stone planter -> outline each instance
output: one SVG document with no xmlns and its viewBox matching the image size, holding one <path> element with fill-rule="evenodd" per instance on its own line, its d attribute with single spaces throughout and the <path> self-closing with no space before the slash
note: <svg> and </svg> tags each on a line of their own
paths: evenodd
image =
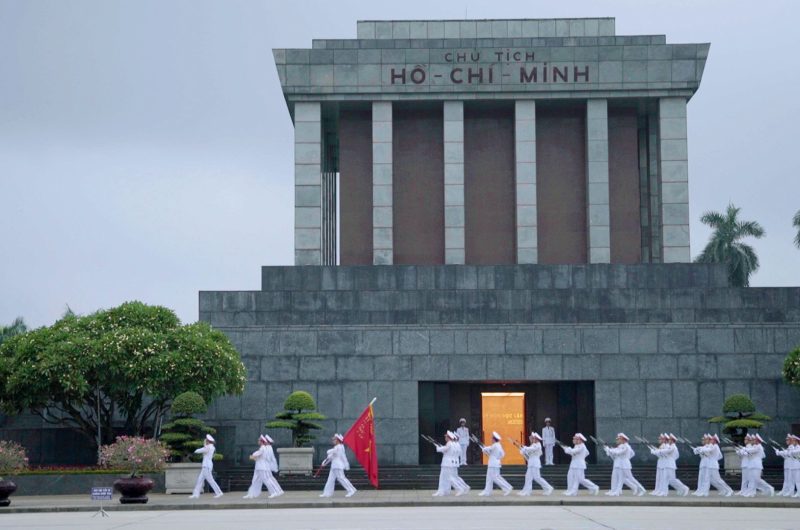
<svg viewBox="0 0 800 530">
<path fill-rule="evenodd" d="M 313 470 L 313 464 L 314 448 L 308 448 L 282 447 L 277 449 L 279 460 L 279 472 L 286 475 L 291 474 L 297 474 L 310 475 Z"/>
<path fill-rule="evenodd" d="M 183 494 L 192 493 L 196 481 L 202 467 L 202 463 L 188 462 L 186 463 L 173 463 L 168 465 L 165 471 L 165 486 L 167 494 Z"/>
<path fill-rule="evenodd" d="M 736 448 L 732 447 L 721 447 L 724 459 L 724 471 L 726 475 L 741 475 L 741 457 L 736 452 Z"/>
<path fill-rule="evenodd" d="M 17 485 L 13 481 L 7 480 L 0 480 L 0 507 L 4 507 L 9 506 L 11 502 L 8 497 L 17 490 Z"/>
<path fill-rule="evenodd" d="M 153 480 L 145 477 L 129 477 L 117 479 L 114 483 L 114 488 L 121 493 L 120 504 L 146 504 L 148 501 L 147 493 L 153 488 L 155 484 Z"/>
</svg>

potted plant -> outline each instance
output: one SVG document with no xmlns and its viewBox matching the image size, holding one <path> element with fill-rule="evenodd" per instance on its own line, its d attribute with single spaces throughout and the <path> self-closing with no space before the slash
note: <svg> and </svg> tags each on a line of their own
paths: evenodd
<svg viewBox="0 0 800 530">
<path fill-rule="evenodd" d="M 158 438 L 169 447 L 170 455 L 170 461 L 165 471 L 166 494 L 192 493 L 196 478 L 200 470 L 201 465 L 199 455 L 194 454 L 195 450 L 203 445 L 203 440 L 206 434 L 215 434 L 216 430 L 193 415 L 206 413 L 207 407 L 205 401 L 202 396 L 195 392 L 187 391 L 175 397 L 171 406 L 172 420 L 162 427 L 162 435 Z M 223 455 L 215 452 L 214 461 L 222 460 Z"/>
<path fill-rule="evenodd" d="M 765 422 L 772 421 L 769 416 L 757 412 L 754 403 L 746 394 L 733 394 L 726 399 L 723 406 L 723 415 L 710 418 L 708 423 L 723 424 L 723 434 L 727 434 L 735 444 L 742 445 L 749 429 L 761 429 Z M 724 458 L 724 467 L 727 474 L 738 474 L 741 470 L 741 459 L 733 446 L 722 447 Z"/>
<path fill-rule="evenodd" d="M 800 389 L 800 346 L 798 346 L 788 354 L 784 362 L 783 371 L 782 369 L 784 379 L 787 383 Z M 792 433 L 800 436 L 800 423 L 792 423 Z"/>
<path fill-rule="evenodd" d="M 4 479 L 4 475 L 14 474 L 28 467 L 28 460 L 24 448 L 16 442 L 2 440 L 0 443 L 0 507 L 4 507 L 9 506 L 11 501 L 8 497 L 17 489 L 17 485 L 13 481 Z"/>
<path fill-rule="evenodd" d="M 119 436 L 113 444 L 101 446 L 100 464 L 109 468 L 130 471 L 130 476 L 118 479 L 114 483 L 114 488 L 121 493 L 120 504 L 144 504 L 148 502 L 147 493 L 154 485 L 154 480 L 141 476 L 142 472 L 155 472 L 163 470 L 169 451 L 165 445 L 158 440 L 139 437 Z"/>
<path fill-rule="evenodd" d="M 275 420 L 267 422 L 266 428 L 283 428 L 291 430 L 292 436 L 292 447 L 277 448 L 280 472 L 284 474 L 311 474 L 313 467 L 313 448 L 308 446 L 315 437 L 310 431 L 323 428 L 315 421 L 327 419 L 324 415 L 316 411 L 317 407 L 314 398 L 306 391 L 295 391 L 289 395 L 284 403 L 284 410 L 278 413 Z"/>
</svg>

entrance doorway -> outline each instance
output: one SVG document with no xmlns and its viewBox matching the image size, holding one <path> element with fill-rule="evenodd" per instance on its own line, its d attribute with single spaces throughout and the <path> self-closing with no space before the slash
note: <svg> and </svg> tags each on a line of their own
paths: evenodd
<svg viewBox="0 0 800 530">
<path fill-rule="evenodd" d="M 490 445 L 492 441 L 492 432 L 497 432 L 501 437 L 504 450 L 506 454 L 503 463 L 508 464 L 523 464 L 524 460 L 521 454 L 516 449 L 511 441 L 513 439 L 520 443 L 525 443 L 525 392 L 481 392 L 481 402 L 483 437 L 483 445 Z M 483 463 L 488 464 L 488 456 L 483 453 Z"/>
</svg>

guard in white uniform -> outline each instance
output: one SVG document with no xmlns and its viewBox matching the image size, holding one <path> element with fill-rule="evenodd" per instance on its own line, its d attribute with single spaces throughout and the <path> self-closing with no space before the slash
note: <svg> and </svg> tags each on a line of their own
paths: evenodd
<svg viewBox="0 0 800 530">
<path fill-rule="evenodd" d="M 645 489 L 633 476 L 632 471 L 631 458 L 636 454 L 629 444 L 629 437 L 623 433 L 618 433 L 616 438 L 617 446 L 612 448 L 603 445 L 606 455 L 613 459 L 613 465 L 611 483 L 611 489 L 605 494 L 609 496 L 620 496 L 624 484 L 629 487 L 637 496 L 641 496 L 645 493 Z"/>
<path fill-rule="evenodd" d="M 776 455 L 781 456 L 784 460 L 784 481 L 782 490 L 777 495 L 788 497 L 800 497 L 800 438 L 792 434 L 787 434 L 786 439 L 786 449 L 781 449 L 775 448 Z"/>
<path fill-rule="evenodd" d="M 482 452 L 489 456 L 487 468 L 486 480 L 484 490 L 478 495 L 483 496 L 491 496 L 495 484 L 503 490 L 504 496 L 510 494 L 513 488 L 500 474 L 501 462 L 505 455 L 501 442 L 501 437 L 497 432 L 493 432 L 492 437 L 493 443 L 489 446 L 483 447 Z"/>
<path fill-rule="evenodd" d="M 668 496 L 670 487 L 676 489 L 681 496 L 686 496 L 690 492 L 690 488 L 677 479 L 676 474 L 677 467 L 676 462 L 679 457 L 679 452 L 675 444 L 677 437 L 673 434 L 662 433 L 659 437 L 660 444 L 658 448 L 651 448 L 651 453 L 658 458 L 655 488 L 650 494 L 656 496 Z"/>
<path fill-rule="evenodd" d="M 545 461 L 545 465 L 554 465 L 553 460 L 553 449 L 556 443 L 556 435 L 550 417 L 545 418 L 545 425 L 542 429 L 542 442 L 544 447 Z"/>
<path fill-rule="evenodd" d="M 349 469 L 349 463 L 347 459 L 343 443 L 344 439 L 342 435 L 337 433 L 332 439 L 333 447 L 327 451 L 327 456 L 321 465 L 324 466 L 330 463 L 330 470 L 326 484 L 320 497 L 332 497 L 334 492 L 335 486 L 337 481 L 347 492 L 345 497 L 351 497 L 356 493 L 356 489 L 345 476 L 345 471 Z"/>
<path fill-rule="evenodd" d="M 215 439 L 209 434 L 207 434 L 204 441 L 204 446 L 195 450 L 195 453 L 203 455 L 202 460 L 202 467 L 192 494 L 189 498 L 199 498 L 203 488 L 204 482 L 208 482 L 214 493 L 214 499 L 223 496 L 223 493 L 213 477 L 213 456 L 215 452 Z"/>
<path fill-rule="evenodd" d="M 737 449 L 737 453 L 742 457 L 742 485 L 741 490 L 736 494 L 745 497 L 754 497 L 759 490 L 773 497 L 774 493 L 774 488 L 761 478 L 763 470 L 763 460 L 766 456 L 762 445 L 763 439 L 757 434 L 746 436 L 745 440 L 746 444 L 745 447 Z"/>
<path fill-rule="evenodd" d="M 467 454 L 470 441 L 470 431 L 466 424 L 466 419 L 462 417 L 459 421 L 459 426 L 456 430 L 456 434 L 458 437 L 458 443 L 461 451 L 460 456 L 460 466 L 467 466 Z"/>
<path fill-rule="evenodd" d="M 697 490 L 692 494 L 695 496 L 708 496 L 710 488 L 712 485 L 717 489 L 720 495 L 731 496 L 733 491 L 721 478 L 719 472 L 719 462 L 723 457 L 718 445 L 719 439 L 718 435 L 705 434 L 703 437 L 703 445 L 693 449 L 693 453 L 701 457 L 699 469 Z"/>
<path fill-rule="evenodd" d="M 445 437 L 445 445 L 436 445 L 436 451 L 442 453 L 442 457 L 438 489 L 432 496 L 449 496 L 451 488 L 456 490 L 456 497 L 468 492 L 469 488 L 458 475 L 458 471 L 460 456 L 460 447 L 457 441 L 457 435 L 451 431 L 447 431 Z"/>
<path fill-rule="evenodd" d="M 590 453 L 585 444 L 586 438 L 580 433 L 576 433 L 573 437 L 573 447 L 561 446 L 565 453 L 571 455 L 572 459 L 569 468 L 567 480 L 568 484 L 568 488 L 563 495 L 572 496 L 577 495 L 579 487 L 583 486 L 591 491 L 596 496 L 600 490 L 597 485 L 585 478 L 586 460 Z"/>
<path fill-rule="evenodd" d="M 532 432 L 529 438 L 530 445 L 520 448 L 520 452 L 527 462 L 527 469 L 523 489 L 517 494 L 521 496 L 529 496 L 532 492 L 532 484 L 535 480 L 544 490 L 543 495 L 549 495 L 553 492 L 553 487 L 541 477 L 542 438 L 536 432 Z"/>
<path fill-rule="evenodd" d="M 262 487 L 266 487 L 270 494 L 268 498 L 274 498 L 283 494 L 284 492 L 272 474 L 278 471 L 278 465 L 272 447 L 273 439 L 268 435 L 261 434 L 259 438 L 259 449 L 250 455 L 250 459 L 255 462 L 254 475 L 249 489 L 247 493 L 243 498 L 248 499 L 256 498 L 261 495 Z"/>
</svg>

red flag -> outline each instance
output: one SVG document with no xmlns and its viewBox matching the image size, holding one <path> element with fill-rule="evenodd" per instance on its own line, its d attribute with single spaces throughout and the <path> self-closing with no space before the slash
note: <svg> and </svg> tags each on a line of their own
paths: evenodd
<svg viewBox="0 0 800 530">
<path fill-rule="evenodd" d="M 374 418 L 372 404 L 370 404 L 344 436 L 344 442 L 354 452 L 357 459 L 365 470 L 372 485 L 378 489 L 378 463 L 374 423 Z"/>
</svg>

